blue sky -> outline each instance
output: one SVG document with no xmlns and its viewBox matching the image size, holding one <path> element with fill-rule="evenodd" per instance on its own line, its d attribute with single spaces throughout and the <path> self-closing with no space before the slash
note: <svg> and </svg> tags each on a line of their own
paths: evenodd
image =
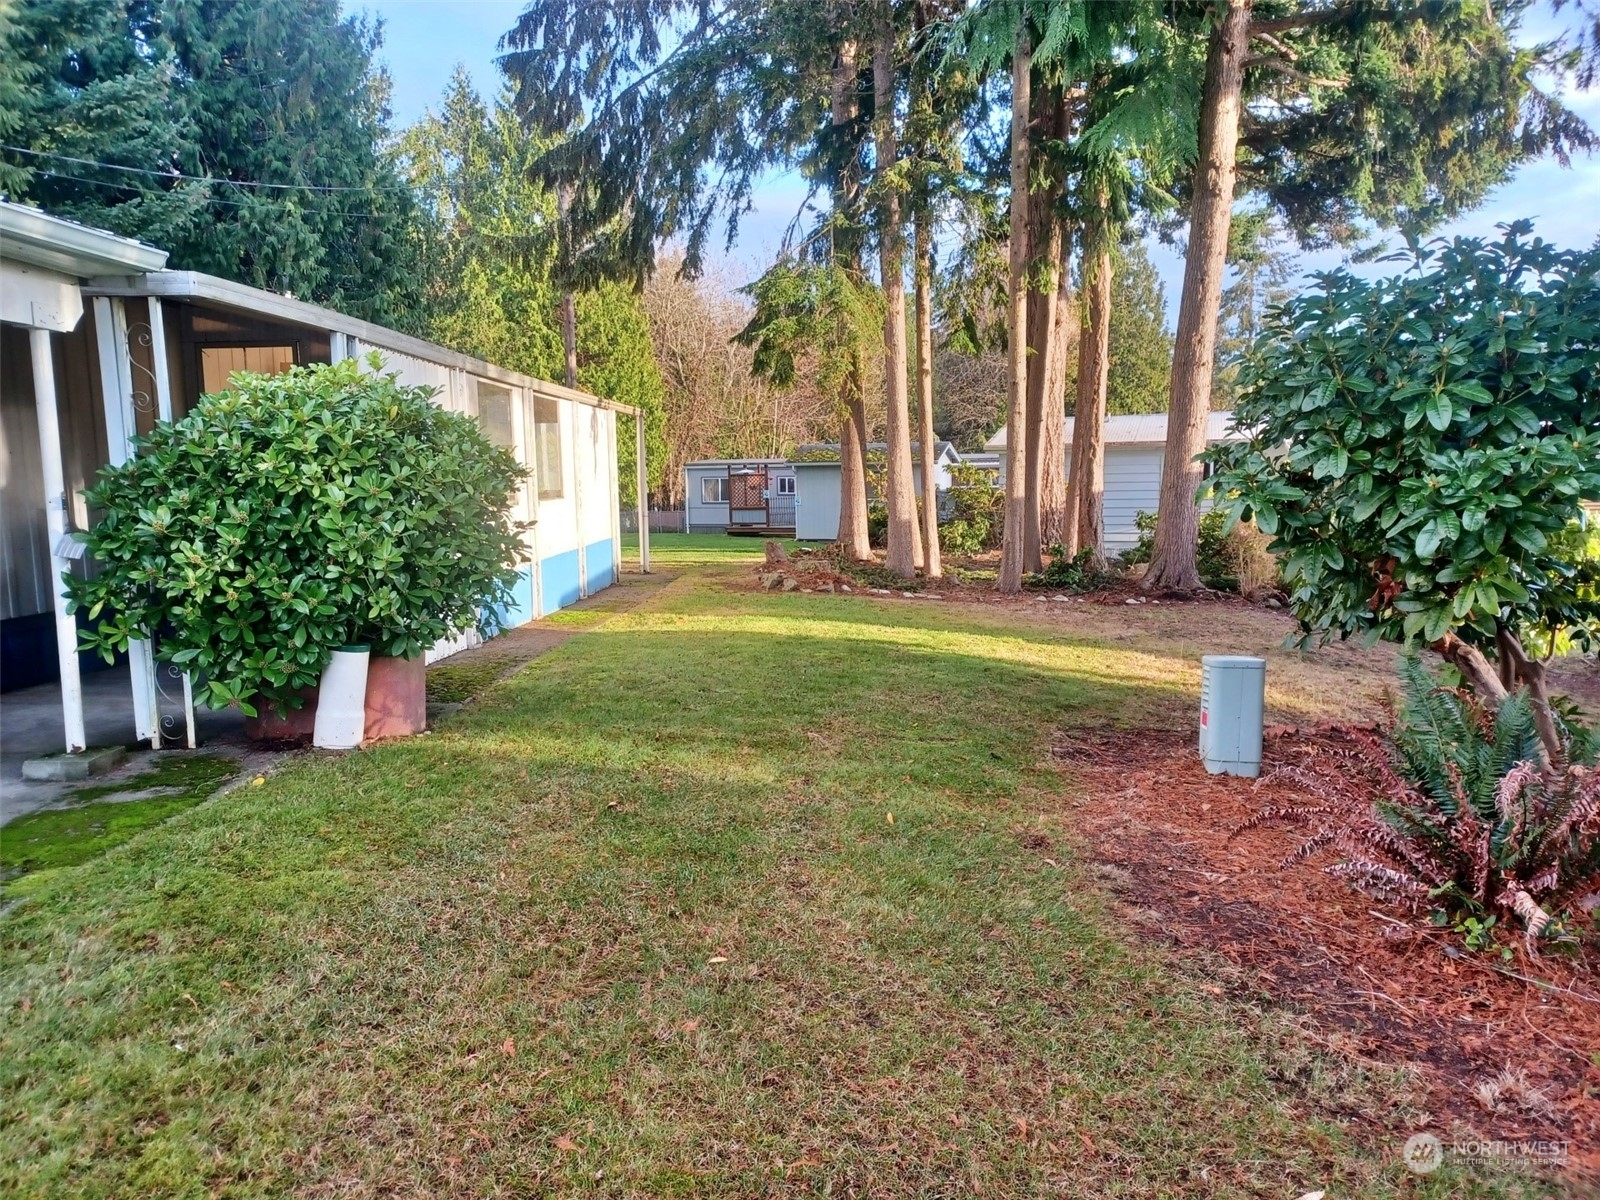
<svg viewBox="0 0 1600 1200">
<path fill-rule="evenodd" d="M 411 123 L 437 103 L 457 64 L 465 65 L 481 92 L 491 97 L 501 84 L 494 62 L 498 38 L 511 27 L 527 0 L 357 0 L 346 7 L 380 17 L 385 23 L 385 44 L 381 53 L 394 81 L 393 108 L 396 127 Z M 1587 247 L 1600 229 L 1600 156 L 1576 159 L 1570 171 L 1547 159 L 1527 166 L 1512 180 L 1491 194 L 1480 208 L 1442 232 L 1492 237 L 1496 224 L 1525 216 L 1534 219 L 1538 234 L 1562 246 Z M 804 186 L 792 173 L 769 180 L 755 195 L 755 210 L 744 217 L 741 237 L 730 255 L 737 273 L 752 277 L 771 262 L 804 195 Z M 1150 252 L 1166 283 L 1170 324 L 1182 275 L 1182 260 L 1173 248 L 1153 245 Z M 1600 129 L 1600 89 L 1566 96 L 1567 103 L 1595 127 Z M 1305 269 L 1324 269 L 1340 262 L 1340 251 L 1303 256 Z M 1536 17 L 1528 28 L 1543 36 L 1549 25 Z"/>
</svg>

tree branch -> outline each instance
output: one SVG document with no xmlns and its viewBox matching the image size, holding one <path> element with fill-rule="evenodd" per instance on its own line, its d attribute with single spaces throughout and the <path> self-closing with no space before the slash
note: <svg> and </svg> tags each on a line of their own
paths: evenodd
<svg viewBox="0 0 1600 1200">
<path fill-rule="evenodd" d="M 1478 648 L 1462 641 L 1453 634 L 1447 634 L 1432 647 L 1446 660 L 1457 668 L 1486 706 L 1496 711 L 1508 694 L 1493 666 Z"/>
<path fill-rule="evenodd" d="M 1320 87 L 1341 87 L 1347 80 L 1324 78 L 1311 76 L 1295 68 L 1288 62 L 1280 58 L 1268 55 L 1248 56 L 1244 61 L 1244 68 L 1266 67 L 1280 74 L 1297 80 L 1309 86 Z"/>
<path fill-rule="evenodd" d="M 1544 664 L 1529 657 L 1519 638 L 1504 625 L 1497 625 L 1497 643 L 1500 653 L 1514 664 L 1516 674 L 1527 690 L 1537 729 L 1544 748 L 1545 766 L 1560 762 L 1564 754 L 1564 746 L 1551 704 L 1546 684 Z"/>
<path fill-rule="evenodd" d="M 1250 32 L 1252 37 L 1262 34 L 1273 34 L 1331 23 L 1355 15 L 1364 5 L 1356 3 L 1345 3 L 1332 8 L 1306 11 L 1279 18 L 1261 20 L 1251 23 Z"/>
</svg>

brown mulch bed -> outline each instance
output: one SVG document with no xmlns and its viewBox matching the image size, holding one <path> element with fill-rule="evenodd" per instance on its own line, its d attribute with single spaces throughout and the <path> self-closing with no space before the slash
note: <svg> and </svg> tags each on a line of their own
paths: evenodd
<svg viewBox="0 0 1600 1200">
<path fill-rule="evenodd" d="M 1067 801 L 1103 872 L 1141 931 L 1184 950 L 1221 956 L 1236 966 L 1249 991 L 1303 1012 L 1310 1034 L 1341 1053 L 1386 1066 L 1409 1066 L 1424 1081 L 1433 1127 L 1457 1136 L 1567 1141 L 1574 1177 L 1600 1174 L 1600 958 L 1591 935 L 1582 957 L 1553 953 L 1531 958 L 1518 946 L 1511 960 L 1464 950 L 1458 937 L 1409 912 L 1387 908 L 1320 869 L 1337 860 L 1325 853 L 1285 865 L 1308 836 L 1303 828 L 1263 826 L 1229 836 L 1266 805 L 1307 801 L 1292 782 L 1267 778 L 1277 766 L 1338 771 L 1350 744 L 1338 730 L 1270 729 L 1262 782 L 1206 774 L 1191 737 L 1162 731 L 1076 730 L 1059 735 L 1053 756 L 1081 785 Z M 1521 1076 L 1494 1099 L 1478 1092 L 1508 1070 Z"/>
</svg>

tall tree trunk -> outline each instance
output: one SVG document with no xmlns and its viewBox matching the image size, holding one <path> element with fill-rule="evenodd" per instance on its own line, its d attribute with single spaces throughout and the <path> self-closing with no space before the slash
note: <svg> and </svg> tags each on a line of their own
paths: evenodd
<svg viewBox="0 0 1600 1200">
<path fill-rule="evenodd" d="M 1032 258 L 1028 312 L 1028 382 L 1026 418 L 1027 434 L 1026 454 L 1027 484 L 1024 550 L 1024 570 L 1042 570 L 1045 410 L 1048 400 L 1051 370 L 1056 353 L 1056 313 L 1059 291 L 1056 275 L 1061 257 L 1061 225 L 1055 210 L 1061 189 L 1053 185 L 1030 195 L 1030 252 Z M 1048 90 L 1034 96 L 1032 132 L 1042 140 L 1057 136 L 1056 119 L 1060 111 L 1059 95 Z"/>
<path fill-rule="evenodd" d="M 905 245 L 900 196 L 889 178 L 898 156 L 895 122 L 895 33 L 890 0 L 883 0 L 873 63 L 875 102 L 875 146 L 880 195 L 880 273 L 885 302 L 884 326 L 887 458 L 886 469 L 887 545 L 886 568 L 904 578 L 914 577 L 921 554 L 914 490 L 907 383 L 907 341 L 904 272 Z"/>
<path fill-rule="evenodd" d="M 867 439 L 862 365 L 855 360 L 842 381 L 839 400 L 841 424 L 840 519 L 838 537 L 847 554 L 855 561 L 871 560 L 865 462 Z M 856 118 L 857 45 L 852 39 L 843 40 L 832 66 L 831 90 L 831 121 L 839 143 L 847 137 L 845 130 Z M 853 211 L 859 183 L 841 147 L 833 170 L 832 199 L 836 223 Z M 834 267 L 860 273 L 860 248 L 853 233 L 847 237 L 836 227 L 831 245 Z M 835 14 L 837 21 L 849 20 L 848 10 Z"/>
<path fill-rule="evenodd" d="M 1025 13 L 1019 13 L 1013 57 L 1010 183 L 1007 446 L 1002 554 L 997 586 L 1004 593 L 1020 592 L 1025 560 L 1027 493 L 1027 323 L 1028 301 L 1025 276 L 1029 255 L 1028 238 L 1029 132 L 1031 44 Z"/>
<path fill-rule="evenodd" d="M 922 482 L 922 524 L 925 574 L 930 578 L 942 577 L 942 556 L 939 538 L 936 463 L 937 453 L 934 420 L 932 363 L 933 352 L 931 287 L 934 255 L 931 215 L 925 204 L 918 206 L 914 220 L 914 303 L 916 350 L 916 385 Z"/>
<path fill-rule="evenodd" d="M 1107 398 L 1112 281 L 1112 258 L 1102 234 L 1096 247 L 1085 251 L 1084 311 L 1080 329 L 1077 389 L 1073 439 L 1075 467 L 1079 475 L 1076 521 L 1078 549 L 1091 549 L 1095 566 L 1103 565 L 1102 550 L 1105 466 L 1104 453 L 1104 428 Z"/>
<path fill-rule="evenodd" d="M 866 465 L 867 427 L 860 364 L 856 362 L 847 374 L 844 385 L 845 399 L 841 435 L 841 498 L 839 539 L 852 560 L 862 562 L 872 560 L 868 517 Z"/>
<path fill-rule="evenodd" d="M 1040 432 L 1040 467 L 1039 502 L 1041 544 L 1046 547 L 1064 543 L 1075 520 L 1068 503 L 1065 384 L 1072 343 L 1072 304 L 1069 230 L 1063 225 L 1059 232 L 1060 255 L 1057 267 L 1053 333 Z"/>
<path fill-rule="evenodd" d="M 1148 590 L 1194 591 L 1202 587 L 1197 564 L 1198 523 L 1197 492 L 1203 476 L 1195 457 L 1204 449 L 1214 363 L 1215 343 L 1237 171 L 1236 163 L 1245 58 L 1248 54 L 1253 0 L 1228 0 L 1211 34 L 1200 113 L 1199 154 L 1194 180 L 1191 222 L 1169 397 L 1168 427 L 1152 559 L 1143 587 Z"/>
<path fill-rule="evenodd" d="M 570 290 L 564 290 L 561 296 L 559 308 L 564 354 L 565 385 L 576 390 L 578 383 L 576 295 Z M 558 185 L 557 192 L 558 221 L 564 230 L 574 197 L 574 184 L 564 182 Z"/>
</svg>

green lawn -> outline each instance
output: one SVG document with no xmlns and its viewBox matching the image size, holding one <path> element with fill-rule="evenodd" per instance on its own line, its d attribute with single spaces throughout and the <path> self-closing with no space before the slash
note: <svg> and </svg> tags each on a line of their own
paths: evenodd
<svg viewBox="0 0 1600 1200">
<path fill-rule="evenodd" d="M 651 535 L 652 569 L 676 570 L 687 567 L 737 564 L 758 562 L 764 558 L 765 539 L 731 536 L 724 534 L 656 534 Z M 622 535 L 623 557 L 626 570 L 637 570 L 639 540 L 637 533 L 626 533 Z M 782 544 L 791 551 L 803 543 L 785 539 Z"/>
<path fill-rule="evenodd" d="M 0 921 L 0 1194 L 22 1196 L 1098 1196 L 1490 1196 L 1502 1191 L 1448 1172 L 1413 1181 L 1394 1162 L 1395 1146 L 1362 1149 L 1319 1112 L 1394 1111 L 1398 1084 L 1316 1056 L 1281 1019 L 1235 1003 L 1120 928 L 1051 796 L 1071 783 L 1040 764 L 1057 723 L 1188 721 L 1190 663 L 1039 631 L 1005 613 L 727 588 L 721 543 L 657 538 L 657 563 L 683 570 L 676 582 L 535 661 L 433 735 L 340 758 L 302 758 L 262 786 L 229 792 L 49 880 Z"/>
</svg>

